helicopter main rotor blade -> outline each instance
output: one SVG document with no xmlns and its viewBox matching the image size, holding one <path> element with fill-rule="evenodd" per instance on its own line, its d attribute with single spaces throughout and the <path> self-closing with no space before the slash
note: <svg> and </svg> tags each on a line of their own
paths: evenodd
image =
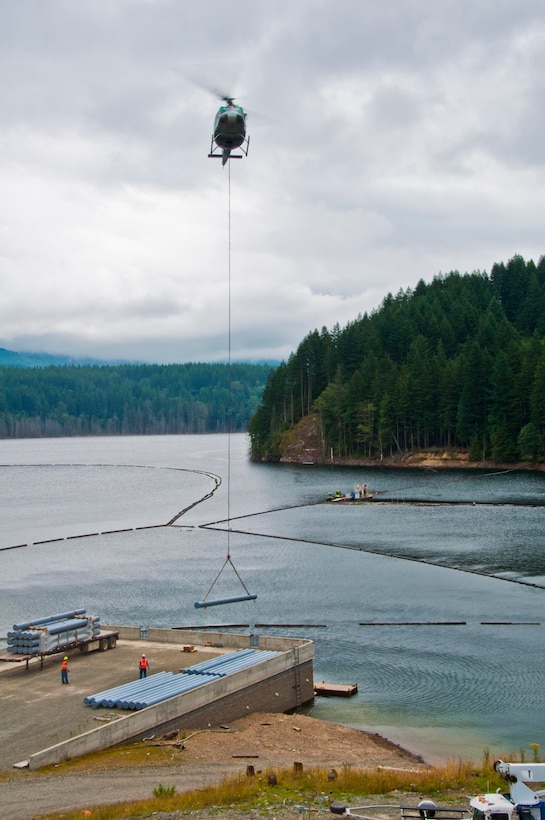
<svg viewBox="0 0 545 820">
<path fill-rule="evenodd" d="M 224 89 L 208 83 L 194 76 L 177 68 L 173 68 L 174 72 L 181 74 L 186 80 L 222 101 L 229 102 L 233 102 L 235 98 L 233 95 L 226 93 Z"/>
</svg>

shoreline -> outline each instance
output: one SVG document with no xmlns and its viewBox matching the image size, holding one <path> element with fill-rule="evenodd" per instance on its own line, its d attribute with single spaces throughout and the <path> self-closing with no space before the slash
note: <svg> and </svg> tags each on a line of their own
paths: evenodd
<svg viewBox="0 0 545 820">
<path fill-rule="evenodd" d="M 545 472 L 545 463 L 521 462 L 470 461 L 467 453 L 454 456 L 450 453 L 425 451 L 420 451 L 402 456 L 390 457 L 382 459 L 367 459 L 341 458 L 325 459 L 318 456 L 301 458 L 293 456 L 281 456 L 275 461 L 282 464 L 299 464 L 303 466 L 332 467 L 362 467 L 372 469 L 407 469 L 438 470 L 444 469 L 461 470 L 493 470 L 513 472 Z M 273 459 L 255 459 L 259 462 L 274 461 Z"/>
</svg>

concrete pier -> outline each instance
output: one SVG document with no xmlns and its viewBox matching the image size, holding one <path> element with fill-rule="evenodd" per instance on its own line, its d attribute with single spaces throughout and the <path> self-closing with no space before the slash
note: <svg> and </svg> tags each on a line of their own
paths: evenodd
<svg viewBox="0 0 545 820">
<path fill-rule="evenodd" d="M 11 725 L 20 742 L 15 747 L 29 749 L 23 759 L 12 758 L 10 764 L 35 769 L 155 733 L 187 728 L 195 729 L 217 726 L 254 711 L 289 712 L 313 700 L 314 694 L 313 668 L 314 644 L 311 640 L 214 632 L 148 628 L 144 639 L 139 627 L 107 626 L 119 633 L 118 646 L 109 652 L 85 654 L 75 650 L 70 657 L 73 681 L 77 680 L 77 689 L 61 688 L 58 658 L 44 664 L 44 668 L 34 667 L 3 672 L 0 676 L 0 692 L 10 698 Z M 255 666 L 240 670 L 196 689 L 139 711 L 126 714 L 118 711 L 111 720 L 111 710 L 92 709 L 83 705 L 83 697 L 138 677 L 136 665 L 141 652 L 149 656 L 152 673 L 164 669 L 176 672 L 214 655 L 248 647 L 280 653 Z M 28 717 L 34 707 L 38 715 L 47 701 L 52 721 L 58 721 L 57 727 L 44 726 L 43 734 L 37 731 L 37 720 Z M 102 718 L 107 722 L 71 737 L 75 729 L 88 727 Z M 40 747 L 40 736 L 60 737 L 58 742 Z M 36 705 L 28 706 L 35 692 Z M 186 646 L 193 646 L 194 652 L 183 651 Z"/>
</svg>

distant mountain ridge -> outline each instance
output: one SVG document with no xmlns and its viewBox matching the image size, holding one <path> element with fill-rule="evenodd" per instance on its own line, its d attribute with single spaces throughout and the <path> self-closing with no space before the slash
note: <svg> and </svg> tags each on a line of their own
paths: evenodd
<svg viewBox="0 0 545 820">
<path fill-rule="evenodd" d="M 22 352 L 14 351 L 0 347 L 0 367 L 7 366 L 30 368 L 68 365 L 81 366 L 94 366 L 139 365 L 144 363 L 138 360 L 119 359 L 113 360 L 106 360 L 89 357 L 77 357 L 34 352 Z M 259 366 L 275 367 L 280 364 L 280 360 L 264 359 L 250 363 Z M 233 364 L 250 364 L 245 360 L 233 360 Z M 227 364 L 227 362 L 214 362 L 211 364 Z"/>
<path fill-rule="evenodd" d="M 109 365 L 125 363 L 127 360 L 107 361 L 90 358 L 80 358 L 64 355 L 57 355 L 45 353 L 23 352 L 14 351 L 0 347 L 0 366 L 9 366 L 29 368 L 68 365 Z"/>
</svg>

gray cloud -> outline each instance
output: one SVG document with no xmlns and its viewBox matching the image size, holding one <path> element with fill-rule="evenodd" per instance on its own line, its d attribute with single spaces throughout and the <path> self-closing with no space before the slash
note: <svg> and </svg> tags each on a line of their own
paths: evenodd
<svg viewBox="0 0 545 820">
<path fill-rule="evenodd" d="M 3 195 L 0 204 L 0 346 L 147 361 L 225 360 L 229 272 L 228 169 L 207 158 L 217 100 L 206 88 L 235 94 L 249 111 L 250 155 L 231 167 L 231 234 L 232 350 L 234 358 L 286 358 L 310 329 L 348 323 L 360 313 L 378 307 L 386 293 L 451 270 L 484 270 L 516 253 L 537 260 L 544 251 L 542 224 L 545 194 L 542 146 L 545 15 L 541 0 L 463 2 L 411 0 L 379 5 L 370 0 L 242 1 L 235 6 L 212 0 L 206 6 L 167 0 L 112 0 L 107 5 L 88 0 L 30 0 L 0 5 L 0 179 Z"/>
</svg>

